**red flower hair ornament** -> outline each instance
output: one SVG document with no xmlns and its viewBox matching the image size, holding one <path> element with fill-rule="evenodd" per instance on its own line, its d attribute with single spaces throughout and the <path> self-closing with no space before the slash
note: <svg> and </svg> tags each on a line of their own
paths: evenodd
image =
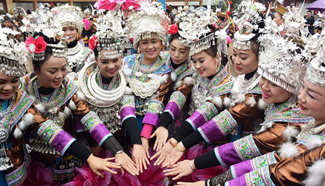
<svg viewBox="0 0 325 186">
<path fill-rule="evenodd" d="M 35 53 L 37 54 L 44 53 L 46 49 L 47 45 L 47 44 L 44 39 L 43 36 L 39 36 L 35 39 L 32 37 L 28 37 L 26 41 L 25 40 L 25 44 L 27 48 L 30 53 Z"/>
<path fill-rule="evenodd" d="M 176 24 L 172 24 L 169 28 L 168 33 L 172 35 L 179 33 L 178 32 L 178 25 Z"/>
<path fill-rule="evenodd" d="M 94 35 L 89 39 L 88 46 L 91 50 L 93 50 L 97 47 L 98 43 L 97 37 Z"/>
</svg>

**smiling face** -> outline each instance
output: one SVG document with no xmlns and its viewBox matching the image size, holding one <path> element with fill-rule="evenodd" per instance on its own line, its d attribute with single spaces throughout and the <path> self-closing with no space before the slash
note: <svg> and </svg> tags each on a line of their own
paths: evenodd
<svg viewBox="0 0 325 186">
<path fill-rule="evenodd" d="M 217 70 L 220 65 L 220 59 L 218 56 L 214 57 L 210 55 L 205 51 L 201 51 L 201 52 L 196 54 L 191 57 L 194 68 L 199 72 L 200 76 L 208 78 L 206 77 L 209 77 L 215 75 L 217 72 Z"/>
<path fill-rule="evenodd" d="M 253 51 L 252 49 L 248 50 L 242 50 L 233 48 L 232 60 L 234 64 L 235 72 L 239 75 L 246 74 L 250 73 L 254 71 L 258 68 L 258 60 L 257 56 Z"/>
<path fill-rule="evenodd" d="M 169 49 L 169 53 L 172 60 L 175 64 L 181 64 L 185 62 L 189 57 L 189 47 L 185 47 L 183 43 L 179 40 L 174 38 L 170 44 Z"/>
<path fill-rule="evenodd" d="M 7 100 L 12 98 L 16 93 L 19 87 L 20 83 L 19 77 L 14 77 L 8 76 L 5 74 L 0 72 L 0 100 Z"/>
<path fill-rule="evenodd" d="M 259 84 L 262 90 L 262 100 L 268 104 L 277 103 L 282 103 L 286 101 L 291 97 L 291 93 L 280 87 L 268 80 L 263 77 L 261 77 Z"/>
<path fill-rule="evenodd" d="M 273 21 L 279 26 L 283 24 L 284 20 L 282 16 L 279 12 L 276 12 L 274 15 Z"/>
<path fill-rule="evenodd" d="M 101 75 L 106 78 L 111 78 L 115 76 L 118 72 L 120 69 L 122 65 L 122 61 L 121 57 L 119 57 L 111 59 L 105 59 L 105 52 L 109 53 L 110 52 L 112 51 L 108 50 L 102 50 L 99 55 L 97 59 L 97 63 L 100 70 Z"/>
<path fill-rule="evenodd" d="M 152 38 L 148 39 L 143 39 L 139 41 L 139 48 L 141 53 L 144 54 L 144 60 L 153 62 L 156 61 L 160 53 L 163 48 L 162 42 L 160 39 L 156 38 Z"/>
<path fill-rule="evenodd" d="M 76 40 L 78 40 L 79 34 L 77 29 L 73 27 L 69 26 L 68 27 L 64 27 L 63 30 L 64 34 L 63 35 L 63 37 L 67 39 L 65 41 L 68 43 L 70 43 Z"/>
<path fill-rule="evenodd" d="M 305 79 L 299 91 L 298 100 L 299 106 L 303 114 L 314 117 L 317 122 L 320 123 L 325 122 L 325 108 L 324 110 L 325 104 L 325 87 L 323 87 L 313 84 L 309 81 Z"/>
<path fill-rule="evenodd" d="M 40 67 L 40 69 L 35 69 L 35 72 L 38 77 L 38 81 L 40 86 L 47 88 L 59 88 L 61 85 L 64 79 L 67 74 L 67 62 L 65 58 L 50 56 Z"/>
</svg>

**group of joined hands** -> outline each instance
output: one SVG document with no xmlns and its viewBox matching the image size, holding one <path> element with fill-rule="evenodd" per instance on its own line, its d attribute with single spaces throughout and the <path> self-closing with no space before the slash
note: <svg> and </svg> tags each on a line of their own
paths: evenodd
<svg viewBox="0 0 325 186">
<path fill-rule="evenodd" d="M 124 152 L 122 151 L 117 152 L 114 157 L 103 159 L 97 157 L 92 154 L 87 160 L 89 166 L 94 173 L 102 177 L 103 176 L 100 172 L 100 170 L 109 172 L 113 174 L 117 174 L 116 169 L 121 169 L 121 171 L 125 170 L 131 174 L 135 176 L 140 174 L 144 172 L 148 167 L 150 165 L 150 161 L 155 159 L 154 166 L 160 166 L 165 169 L 164 172 L 166 176 L 173 176 L 172 180 L 176 180 L 184 176 L 191 174 L 195 169 L 194 160 L 184 160 L 177 163 L 176 162 L 181 159 L 185 151 L 184 145 L 180 142 L 178 143 L 176 139 L 172 138 L 168 140 L 168 130 L 163 127 L 158 127 L 155 131 L 150 138 L 156 138 L 154 144 L 153 149 L 156 153 L 152 156 L 150 156 L 149 149 L 149 139 L 147 138 L 141 137 L 142 144 L 134 144 L 132 149 L 131 158 Z"/>
</svg>

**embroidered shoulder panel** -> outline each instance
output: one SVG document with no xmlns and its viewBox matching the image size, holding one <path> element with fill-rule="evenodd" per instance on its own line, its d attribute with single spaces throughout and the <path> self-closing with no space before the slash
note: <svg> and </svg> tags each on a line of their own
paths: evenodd
<svg viewBox="0 0 325 186">
<path fill-rule="evenodd" d="M 34 101 L 34 99 L 32 96 L 26 95 L 28 94 L 24 91 L 18 91 L 18 95 L 16 100 L 14 101 L 16 102 L 11 110 L 8 115 L 6 115 L 4 119 L 7 122 L 3 122 L 5 123 L 5 128 L 7 128 L 7 130 L 10 126 L 10 132 L 13 128 L 24 115 L 27 111 L 32 105 Z"/>
</svg>

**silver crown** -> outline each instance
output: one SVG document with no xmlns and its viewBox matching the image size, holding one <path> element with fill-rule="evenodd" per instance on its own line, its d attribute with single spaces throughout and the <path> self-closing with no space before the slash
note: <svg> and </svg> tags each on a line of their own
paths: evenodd
<svg viewBox="0 0 325 186">
<path fill-rule="evenodd" d="M 303 72 L 305 72 L 307 62 L 309 62 L 312 56 L 307 51 L 300 48 L 297 44 L 292 41 L 275 34 L 265 34 L 267 35 L 260 36 L 259 40 L 263 49 L 260 53 L 259 58 L 259 64 L 258 71 L 262 76 L 281 87 L 292 93 L 297 93 L 298 85 Z"/>
<path fill-rule="evenodd" d="M 5 74 L 9 76 L 19 77 L 24 75 L 26 70 L 25 69 L 25 63 L 27 59 L 28 54 L 24 44 L 14 39 L 14 35 L 16 32 L 10 29 L 6 28 L 0 28 L 0 72 Z"/>
<path fill-rule="evenodd" d="M 191 56 L 209 48 L 214 45 L 218 45 L 218 52 L 225 51 L 227 33 L 226 32 L 227 27 L 221 30 L 216 31 L 211 29 L 218 19 L 217 13 L 202 7 L 197 8 L 189 7 L 185 7 L 183 8 L 179 8 L 178 11 L 179 14 L 175 17 L 175 21 L 178 25 L 178 33 L 181 38 L 179 38 L 185 46 L 190 46 L 190 56 Z"/>
<path fill-rule="evenodd" d="M 46 7 L 41 4 L 37 9 L 30 14 L 25 17 L 22 21 L 24 24 L 19 29 L 23 32 L 32 33 L 29 35 L 33 35 L 35 33 L 41 32 L 48 37 L 53 38 L 61 31 L 58 25 L 55 25 L 54 21 L 55 17 L 49 7 Z"/>
<path fill-rule="evenodd" d="M 65 43 L 63 42 L 61 42 L 57 44 L 48 44 L 47 47 L 50 47 L 52 50 L 52 55 L 55 57 L 65 58 L 67 55 L 68 48 L 67 47 Z"/>
<path fill-rule="evenodd" d="M 123 28 L 122 22 L 123 24 L 122 16 L 120 11 L 110 11 L 100 15 L 96 24 L 97 29 L 96 36 L 98 43 L 97 47 L 98 51 L 105 49 L 111 50 L 117 52 L 116 54 L 122 54 L 126 46 L 129 42 L 128 38 L 126 34 L 126 28 Z M 110 55 L 111 57 L 115 56 L 116 58 L 116 55 Z"/>
<path fill-rule="evenodd" d="M 158 39 L 162 40 L 163 44 L 166 44 L 167 31 L 169 22 L 169 19 L 160 3 L 156 2 L 150 2 L 144 1 L 140 3 L 141 7 L 141 10 L 131 15 L 127 21 L 127 25 L 129 30 L 129 37 L 134 39 L 133 44 L 135 48 L 137 48 L 138 42 L 143 39 L 148 39 L 153 37 L 157 37 Z"/>
<path fill-rule="evenodd" d="M 64 27 L 68 27 L 70 26 L 76 28 L 80 34 L 81 34 L 84 25 L 82 17 L 83 16 L 82 13 L 81 9 L 79 7 L 67 5 L 63 5 L 63 6 L 56 7 L 52 9 L 52 11 L 54 15 L 54 21 L 55 25 L 58 25 L 61 31 Z"/>
<path fill-rule="evenodd" d="M 238 31 L 234 34 L 234 38 L 233 47 L 237 49 L 247 50 L 251 49 L 251 45 L 250 40 L 256 36 L 260 31 L 260 26 L 264 19 L 261 15 L 263 15 L 261 13 L 266 10 L 265 6 L 262 4 L 257 2 L 251 1 L 242 1 L 237 10 L 237 19 L 234 19 L 234 21 L 238 27 Z"/>
<path fill-rule="evenodd" d="M 308 80 L 314 84 L 316 84 L 320 86 L 325 86 L 325 60 L 324 55 L 325 49 L 323 46 L 322 49 L 318 51 L 317 55 L 316 56 L 311 62 L 308 66 L 306 72 L 306 76 L 305 76 L 307 79 Z"/>
</svg>

